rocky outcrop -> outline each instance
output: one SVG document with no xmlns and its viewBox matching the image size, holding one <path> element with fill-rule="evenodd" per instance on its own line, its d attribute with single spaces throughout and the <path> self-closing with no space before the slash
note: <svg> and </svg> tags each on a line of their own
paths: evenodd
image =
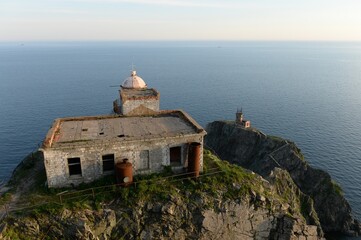
<svg viewBox="0 0 361 240">
<path fill-rule="evenodd" d="M 151 211 L 131 211 L 132 217 L 138 220 L 134 222 L 127 219 L 125 224 L 118 227 L 116 231 L 119 238 L 122 234 L 127 233 L 125 238 L 134 239 L 138 237 L 141 239 L 243 239 L 269 239 L 270 235 L 277 232 L 281 234 L 270 239 L 280 239 L 281 236 L 293 236 L 296 240 L 300 236 L 312 236 L 319 239 L 316 226 L 309 226 L 300 220 L 299 222 L 286 216 L 274 216 L 268 210 L 260 208 L 257 209 L 242 202 L 237 203 L 226 201 L 219 203 L 220 209 L 207 208 L 184 204 L 178 205 L 173 202 L 168 202 L 162 207 L 156 205 L 151 208 Z M 289 221 L 289 228 L 278 223 L 283 221 Z M 307 230 L 316 229 L 314 232 Z M 282 239 L 291 239 L 286 237 Z"/>
<path fill-rule="evenodd" d="M 18 232 L 18 235 L 5 234 L 4 239 L 18 238 L 23 239 L 41 239 L 45 236 L 51 239 L 89 239 L 93 240 L 114 239 L 199 239 L 207 240 L 212 239 L 261 239 L 321 239 L 316 226 L 307 225 L 302 218 L 294 218 L 280 213 L 274 213 L 265 208 L 250 204 L 245 201 L 222 201 L 218 199 L 214 202 L 206 196 L 202 198 L 198 198 L 197 202 L 187 203 L 178 198 L 162 203 L 144 203 L 133 207 L 113 209 L 93 210 L 88 209 L 78 210 L 65 209 L 59 215 L 43 214 L 21 218 L 12 218 L 7 220 L 14 232 Z M 218 205 L 216 207 L 205 207 L 205 202 Z"/>
<path fill-rule="evenodd" d="M 250 239 L 289 239 L 310 238 L 319 239 L 319 235 L 317 230 L 317 226 L 306 225 L 300 218 L 297 219 L 284 215 L 276 217 L 269 214 L 268 210 L 260 209 L 256 210 L 243 205 L 231 203 L 226 206 L 226 212 L 217 213 L 213 210 L 207 210 L 203 213 L 202 232 L 202 239 Z"/>
<path fill-rule="evenodd" d="M 202 177 L 196 180 L 192 179 L 187 179 L 180 181 L 169 181 L 169 177 L 162 180 L 148 175 L 149 181 L 142 178 L 142 182 L 128 188 L 116 188 L 111 191 L 105 191 L 95 197 L 81 197 L 77 199 L 72 199 L 67 202 L 64 198 L 62 204 L 38 205 L 19 212 L 13 212 L 5 219 L 0 227 L 0 239 L 133 239 L 241 239 L 258 239 L 262 240 L 271 239 L 323 239 L 323 233 L 313 206 L 313 201 L 299 190 L 292 180 L 288 172 L 279 168 L 273 169 L 267 180 L 256 174 L 217 158 L 208 151 L 204 151 L 204 170 L 217 169 L 217 174 Z M 30 188 L 39 190 L 32 192 L 22 192 L 21 198 L 25 198 L 30 201 L 44 199 L 48 201 L 58 197 L 58 193 L 44 189 L 40 182 L 34 181 Z M 26 176 L 27 172 L 20 168 L 21 175 Z M 18 177 L 18 183 L 25 178 Z M 28 172 L 33 175 L 33 171 Z"/>
<path fill-rule="evenodd" d="M 109 239 L 111 235 L 112 231 L 116 224 L 116 219 L 115 212 L 110 209 L 105 209 L 97 211 L 86 209 L 79 211 L 65 209 L 59 214 L 40 214 L 19 218 L 11 217 L 7 219 L 8 226 L 11 226 L 12 231 L 4 231 L 3 235 L 0 239 L 69 239 Z"/>
<path fill-rule="evenodd" d="M 287 170 L 294 182 L 303 193 L 312 199 L 323 230 L 329 232 L 333 231 L 346 233 L 350 235 L 356 235 L 361 234 L 359 221 L 352 219 L 350 206 L 343 196 L 341 188 L 337 184 L 333 182 L 330 176 L 327 172 L 311 167 L 304 159 L 300 151 L 294 143 L 276 137 L 268 136 L 255 129 L 246 129 L 236 126 L 234 122 L 216 121 L 208 124 L 207 129 L 208 134 L 205 140 L 205 144 L 216 152 L 221 158 L 249 169 L 259 174 L 267 179 L 275 168 L 279 168 Z"/>
</svg>

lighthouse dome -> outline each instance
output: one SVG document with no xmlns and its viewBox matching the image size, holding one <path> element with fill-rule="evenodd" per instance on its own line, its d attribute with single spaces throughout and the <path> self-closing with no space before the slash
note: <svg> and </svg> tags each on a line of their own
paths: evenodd
<svg viewBox="0 0 361 240">
<path fill-rule="evenodd" d="M 138 89 L 148 88 L 147 87 L 147 86 L 143 79 L 141 77 L 137 76 L 136 71 L 132 70 L 134 71 L 131 71 L 131 76 L 125 79 L 122 85 L 123 88 Z"/>
</svg>

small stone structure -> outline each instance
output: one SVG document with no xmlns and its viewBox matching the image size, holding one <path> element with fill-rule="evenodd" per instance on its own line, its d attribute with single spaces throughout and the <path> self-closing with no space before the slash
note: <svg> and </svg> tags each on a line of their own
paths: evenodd
<svg viewBox="0 0 361 240">
<path fill-rule="evenodd" d="M 145 174 L 162 171 L 165 166 L 171 166 L 174 171 L 181 171 L 186 170 L 188 166 L 190 145 L 195 143 L 200 145 L 203 150 L 203 139 L 206 134 L 205 130 L 183 110 L 159 110 L 159 93 L 154 89 L 148 89 L 143 80 L 133 70 L 131 77 L 126 79 L 120 89 L 120 98 L 113 103 L 115 115 L 65 118 L 56 119 L 48 133 L 40 149 L 44 155 L 44 161 L 49 187 L 64 187 L 79 184 L 83 182 L 87 183 L 106 175 L 114 173 L 115 165 L 126 159 L 132 164 L 134 174 Z M 203 151 L 200 151 L 200 171 L 203 171 Z"/>
<path fill-rule="evenodd" d="M 120 98 L 113 102 L 114 112 L 119 114 L 128 115 L 141 115 L 155 113 L 159 111 L 159 100 L 160 96 L 159 92 L 155 89 L 151 88 L 149 89 L 143 80 L 143 79 L 136 75 L 136 71 L 132 71 L 131 76 L 126 78 L 119 91 Z"/>
<path fill-rule="evenodd" d="M 237 110 L 236 115 L 236 121 L 235 121 L 238 127 L 239 126 L 244 128 L 248 128 L 251 127 L 251 122 L 249 120 L 245 120 L 243 117 L 243 113 L 242 110 Z"/>
</svg>

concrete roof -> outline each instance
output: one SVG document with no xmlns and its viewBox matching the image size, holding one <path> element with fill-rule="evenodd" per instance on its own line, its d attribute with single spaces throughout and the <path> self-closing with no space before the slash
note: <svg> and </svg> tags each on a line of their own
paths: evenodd
<svg viewBox="0 0 361 240">
<path fill-rule="evenodd" d="M 174 137 L 192 134 L 206 134 L 205 130 L 200 126 L 188 115 L 182 111 L 179 110 L 175 111 L 162 111 L 157 114 L 149 116 L 121 116 L 117 115 L 68 118 L 56 119 L 43 144 L 44 148 L 54 147 L 71 144 L 77 142 L 102 141 L 107 140 L 122 141 L 133 140 L 152 139 L 168 137 Z"/>
</svg>

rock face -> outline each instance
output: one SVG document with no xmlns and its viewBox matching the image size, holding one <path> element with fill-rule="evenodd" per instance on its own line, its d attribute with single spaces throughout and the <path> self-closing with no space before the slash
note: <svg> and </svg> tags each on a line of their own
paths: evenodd
<svg viewBox="0 0 361 240">
<path fill-rule="evenodd" d="M 259 174 L 267 179 L 275 168 L 279 168 L 287 170 L 294 182 L 304 194 L 312 198 L 317 215 L 321 223 L 322 229 L 326 232 L 340 232 L 355 235 L 361 234 L 358 221 L 353 219 L 351 215 L 351 209 L 348 203 L 342 195 L 342 191 L 338 185 L 333 182 L 330 176 L 327 172 L 310 167 L 294 143 L 275 137 L 268 136 L 254 129 L 246 129 L 238 127 L 232 122 L 216 121 L 208 124 L 207 129 L 208 134 L 205 140 L 205 144 L 219 155 L 220 158 L 239 165 L 251 170 Z"/>
<path fill-rule="evenodd" d="M 309 238 L 320 239 L 317 230 L 317 226 L 311 226 L 307 225 L 299 219 L 294 219 L 287 216 L 281 216 L 277 217 L 270 215 L 268 211 L 264 210 L 255 210 L 246 206 L 238 204 L 231 203 L 226 206 L 226 212 L 221 213 L 217 213 L 212 210 L 207 210 L 203 212 L 202 233 L 202 239 L 250 239 L 248 240 L 257 239 L 290 239 Z"/>
<path fill-rule="evenodd" d="M 115 213 L 112 209 L 107 209 L 96 211 L 89 210 L 77 211 L 72 211 L 64 209 L 62 213 L 58 215 L 45 214 L 34 216 L 30 216 L 23 218 L 13 218 L 7 219 L 8 225 L 19 231 L 15 236 L 13 232 L 6 232 L 1 236 L 0 234 L 0 239 L 77 239 L 109 239 L 116 224 L 116 218 Z"/>
<path fill-rule="evenodd" d="M 287 171 L 279 168 L 273 169 L 267 180 L 258 175 L 233 164 L 220 160 L 208 151 L 204 151 L 205 171 L 212 172 L 208 169 L 217 169 L 217 174 L 201 177 L 197 179 L 186 179 L 179 181 L 169 181 L 169 177 L 163 179 L 148 175 L 148 179 L 128 188 L 116 188 L 109 192 L 105 191 L 93 198 L 81 196 L 77 199 L 71 198 L 67 203 L 64 197 L 62 204 L 54 202 L 50 205 L 36 206 L 20 212 L 14 212 L 5 218 L 0 226 L 0 239 L 95 239 L 99 240 L 112 239 L 223 239 L 258 239 L 262 240 L 271 239 L 280 240 L 285 239 L 323 239 L 323 233 L 311 199 L 300 191 Z M 28 189 L 41 188 L 34 192 L 23 192 L 19 198 L 26 199 L 30 202 L 35 198 L 37 203 L 43 197 L 48 201 L 57 199 L 58 193 L 50 191 L 44 195 L 41 183 L 34 182 Z M 27 173 L 19 168 L 22 173 L 17 180 L 18 185 Z M 28 169 L 29 174 L 34 175 L 33 169 Z"/>
<path fill-rule="evenodd" d="M 207 209 L 203 204 L 213 200 L 200 198 L 198 202 L 188 204 L 179 199 L 175 199 L 162 203 L 146 203 L 132 208 L 93 210 L 72 210 L 64 209 L 60 215 L 40 215 L 19 219 L 15 218 L 8 220 L 13 229 L 19 230 L 21 234 L 17 236 L 4 234 L 3 239 L 13 239 L 13 237 L 23 239 L 41 239 L 46 236 L 50 239 L 89 239 L 93 240 L 118 239 L 185 239 L 233 239 L 248 240 L 257 239 L 261 240 L 272 239 L 321 239 L 316 226 L 307 225 L 301 218 L 294 218 L 281 214 L 272 213 L 267 208 L 251 206 L 246 202 L 222 201 L 216 200 L 218 207 Z"/>
</svg>

